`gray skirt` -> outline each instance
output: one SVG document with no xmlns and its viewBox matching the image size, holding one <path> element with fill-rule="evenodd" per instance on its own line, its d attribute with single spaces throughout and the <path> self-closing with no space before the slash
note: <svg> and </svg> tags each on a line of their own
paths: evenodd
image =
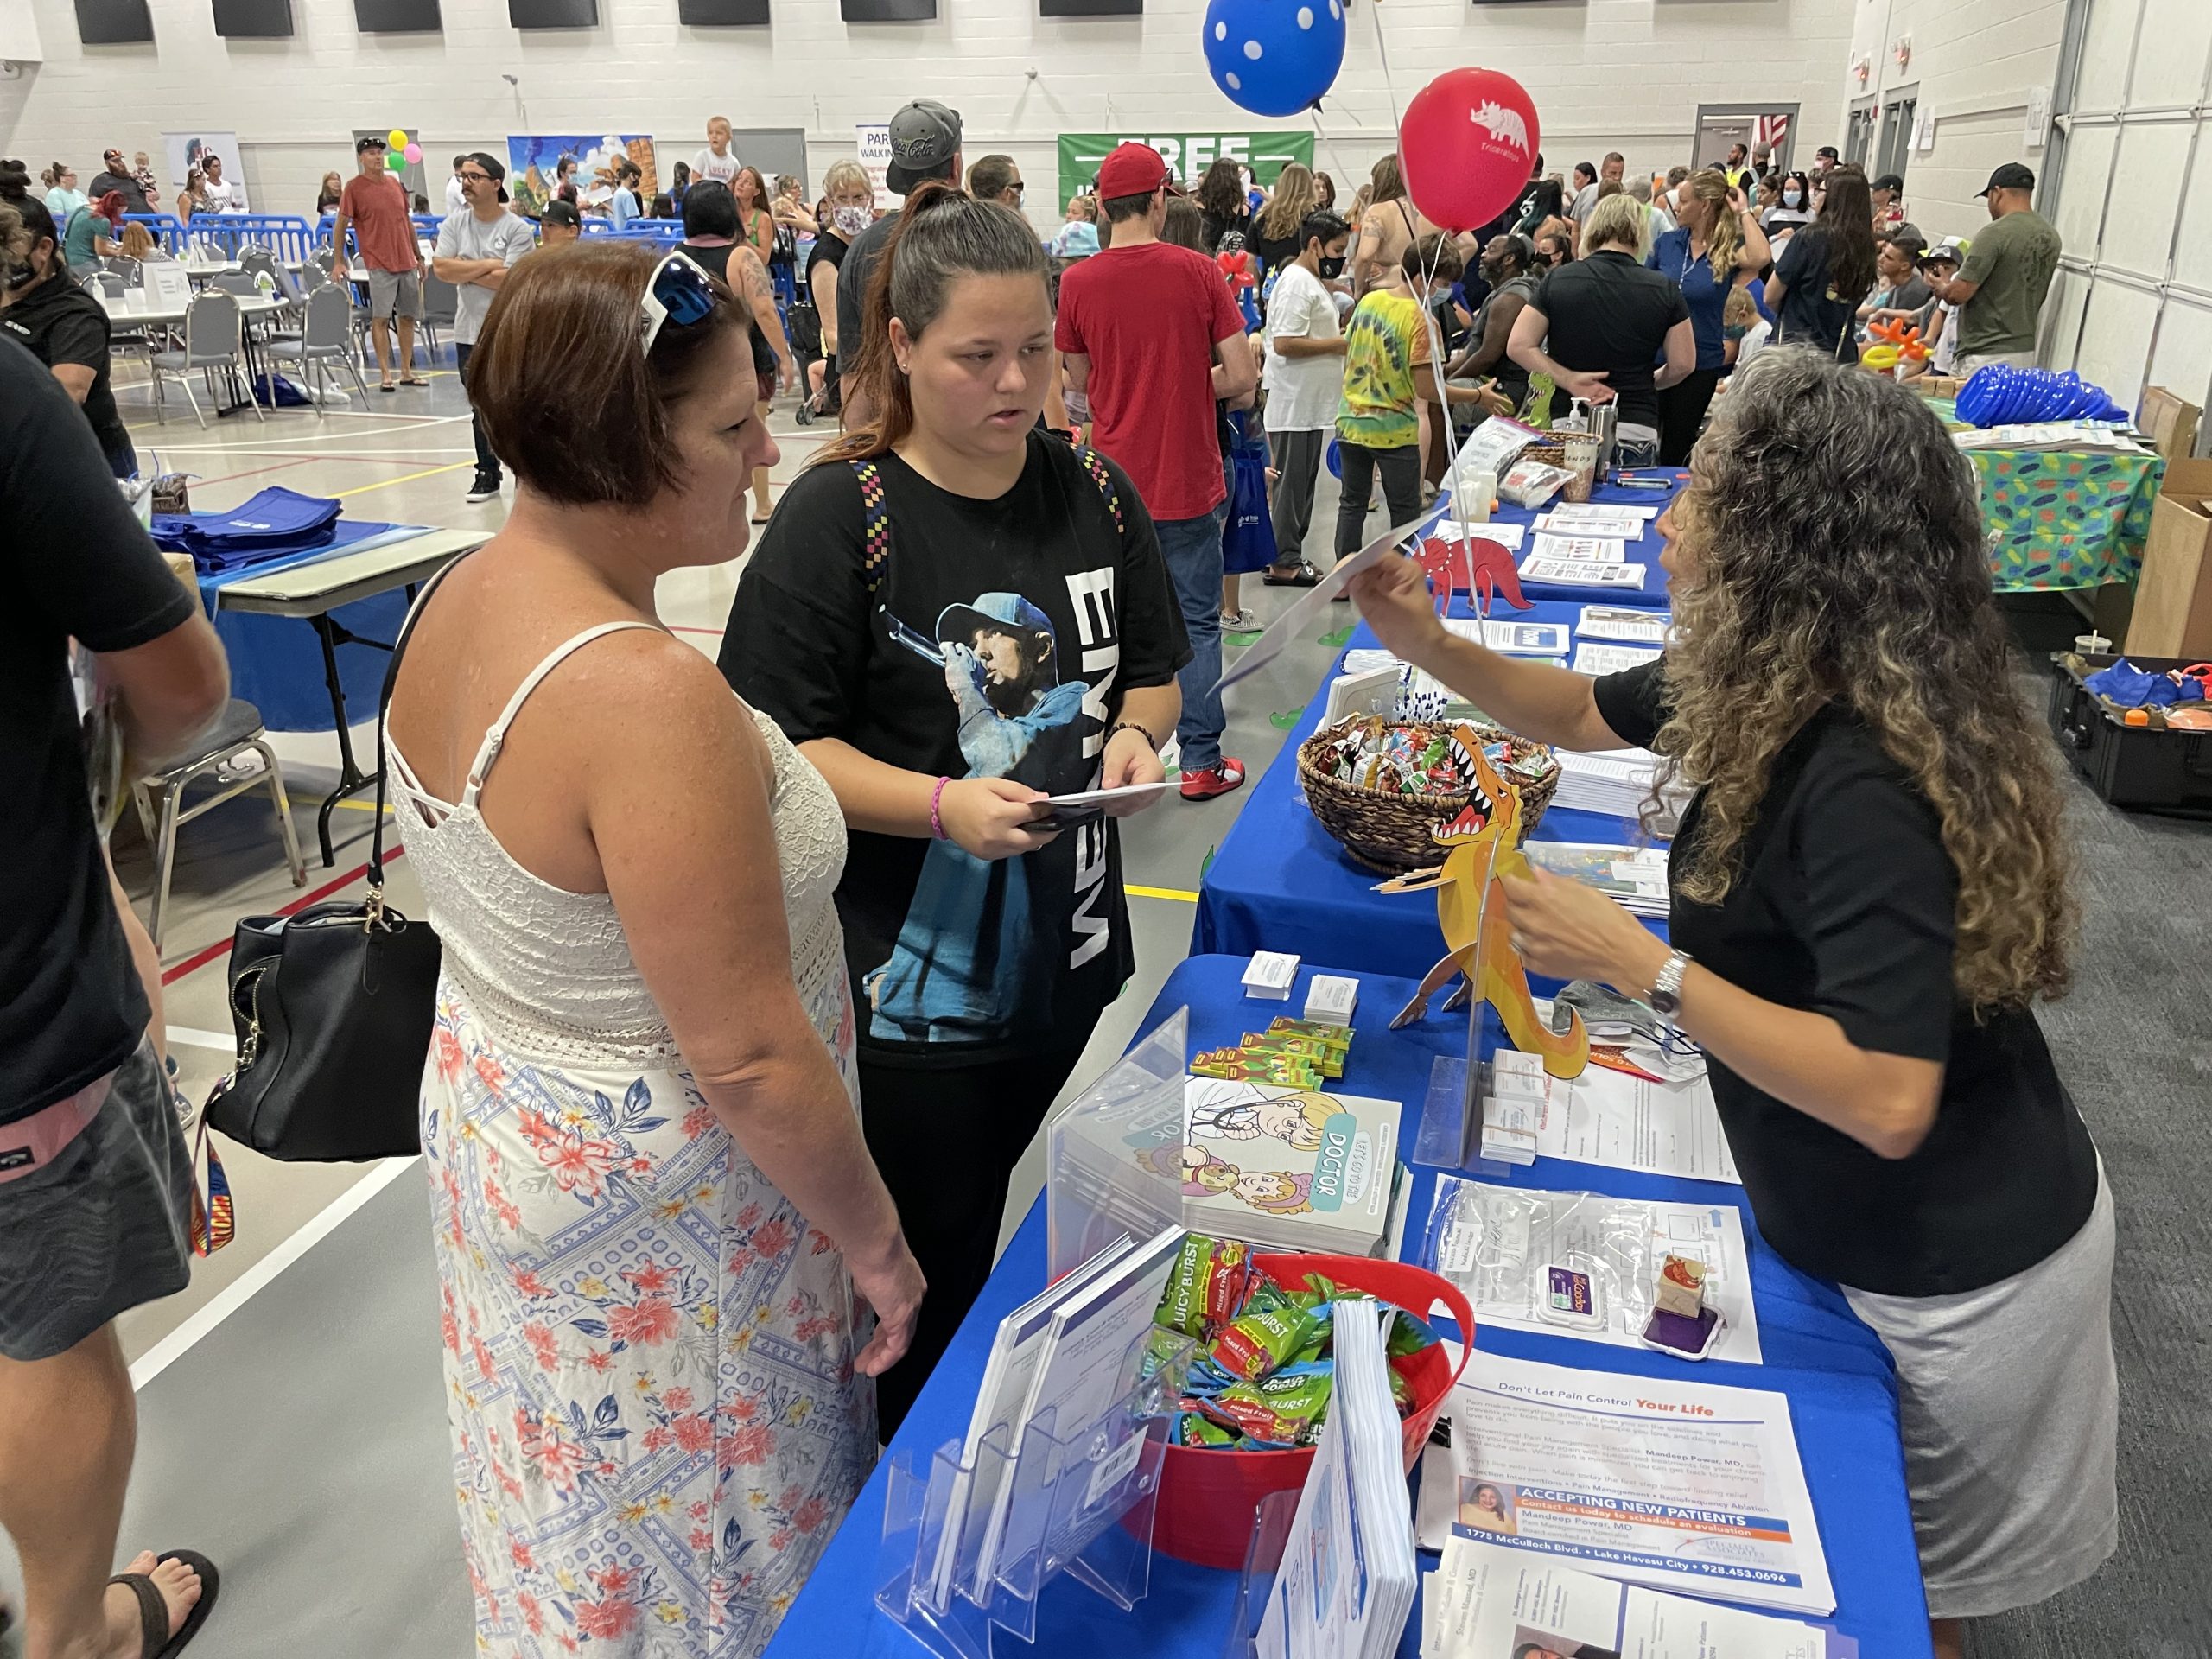
<svg viewBox="0 0 2212 1659">
<path fill-rule="evenodd" d="M 2036 1267 L 1977 1291 L 1929 1298 L 1879 1295 L 1845 1287 L 1851 1306 L 1883 1339 L 1896 1363 L 1910 1501 L 1931 1618 L 1976 1618 L 2037 1603 L 2088 1578 L 2117 1548 L 2115 1446 L 2119 1395 L 2109 1327 L 2115 1224 L 2110 1188 L 2100 1169 L 2100 1190 L 2090 1217 L 2073 1239 Z"/>
</svg>

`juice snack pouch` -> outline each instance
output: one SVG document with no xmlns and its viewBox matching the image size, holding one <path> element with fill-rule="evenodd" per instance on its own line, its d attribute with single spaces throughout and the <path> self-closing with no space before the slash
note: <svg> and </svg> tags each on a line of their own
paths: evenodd
<svg viewBox="0 0 2212 1659">
<path fill-rule="evenodd" d="M 1353 1029 L 1349 1027 L 1292 1018 L 1288 1016 L 1277 1016 L 1270 1023 L 1269 1033 L 1286 1033 L 1323 1039 L 1348 1050 L 1353 1038 Z"/>
<path fill-rule="evenodd" d="M 1236 1383 L 1204 1403 L 1201 1409 L 1215 1421 L 1236 1429 L 1262 1448 L 1277 1449 L 1308 1443 L 1325 1414 L 1333 1383 L 1333 1370 L 1327 1364 L 1287 1367 L 1258 1381 Z"/>
<path fill-rule="evenodd" d="M 1243 1300 L 1249 1271 L 1248 1247 L 1237 1241 L 1218 1241 L 1194 1234 L 1187 1236 L 1171 1274 L 1154 1322 L 1198 1338 L 1230 1320 Z"/>
<path fill-rule="evenodd" d="M 1290 1033 L 1246 1033 L 1240 1046 L 1246 1056 L 1278 1056 L 1306 1061 L 1325 1078 L 1341 1077 L 1345 1052 L 1315 1039 Z"/>
<path fill-rule="evenodd" d="M 1233 1319 L 1207 1351 L 1206 1358 L 1233 1379 L 1252 1382 L 1283 1366 L 1316 1336 L 1317 1311 L 1287 1306 L 1279 1310 L 1248 1313 Z"/>
<path fill-rule="evenodd" d="M 1193 1075 L 1229 1080 L 1257 1082 L 1300 1088 L 1317 1088 L 1323 1079 L 1319 1069 L 1304 1058 L 1285 1054 L 1253 1052 L 1234 1046 L 1199 1052 L 1188 1066 Z"/>
</svg>

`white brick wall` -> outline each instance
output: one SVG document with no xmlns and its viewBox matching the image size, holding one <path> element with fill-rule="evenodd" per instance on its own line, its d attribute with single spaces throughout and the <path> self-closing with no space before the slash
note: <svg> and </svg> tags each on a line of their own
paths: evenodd
<svg viewBox="0 0 2212 1659">
<path fill-rule="evenodd" d="M 1989 221 L 1983 204 L 1974 197 L 1998 164 L 2024 161 L 2038 173 L 2038 205 L 2049 209 L 2044 179 L 2045 152 L 2025 148 L 2023 128 L 2030 89 L 2055 83 L 2068 0 L 1853 0 L 1851 42 L 1840 82 L 1844 105 L 1869 92 L 1880 96 L 1916 86 L 1921 108 L 1936 112 L 1935 148 L 1907 158 L 1905 202 L 1911 220 L 1931 238 L 1973 234 Z M 1872 58 L 1872 76 L 1863 86 L 1849 72 L 1849 62 L 1863 54 Z M 1900 69 L 1892 50 L 1899 38 L 1910 36 L 1912 49 L 1910 64 Z"/>
<path fill-rule="evenodd" d="M 844 25 L 832 0 L 777 0 L 772 29 L 698 30 L 677 24 L 674 0 L 601 0 L 601 24 L 589 30 L 520 33 L 508 27 L 504 0 L 443 0 L 443 35 L 361 35 L 349 0 L 293 0 L 297 35 L 286 41 L 225 41 L 214 36 L 207 0 L 152 0 L 156 46 L 82 48 L 69 0 L 30 0 L 48 56 L 26 81 L 0 86 L 0 150 L 40 167 L 59 156 L 88 177 L 108 145 L 160 154 L 159 133 L 200 125 L 238 132 L 255 207 L 306 213 L 326 168 L 351 173 L 350 129 L 404 124 L 422 130 L 435 188 L 454 151 L 480 147 L 505 155 L 504 135 L 523 130 L 503 73 L 518 74 L 535 131 L 652 131 L 670 160 L 696 149 L 707 114 L 727 111 L 739 126 L 806 128 L 813 175 L 850 148 L 853 123 L 883 119 L 910 96 L 937 96 L 963 111 L 969 154 L 1011 152 L 1032 180 L 1031 211 L 1044 224 L 1056 222 L 1054 136 L 1060 131 L 1236 129 L 1269 124 L 1236 110 L 1211 84 L 1198 45 L 1203 0 L 1152 0 L 1141 19 L 1040 19 L 1032 0 L 940 0 L 941 18 L 921 25 Z M 1479 7 L 1463 0 L 1388 0 L 1380 11 L 1401 101 L 1442 67 L 1482 62 L 1510 70 L 1529 86 L 1542 119 L 1548 161 L 1560 170 L 1618 148 L 1637 172 L 1687 161 L 1699 103 L 1800 103 L 1802 155 L 1842 131 L 1841 61 L 1857 5 L 1887 0 L 1599 0 L 1534 7 Z M 1374 37 L 1373 0 L 1360 0 L 1344 69 L 1321 118 L 1333 141 L 1319 152 L 1345 200 L 1373 159 L 1393 146 L 1391 107 Z M 1965 10 L 2021 9 L 2021 0 L 1941 0 Z"/>
</svg>

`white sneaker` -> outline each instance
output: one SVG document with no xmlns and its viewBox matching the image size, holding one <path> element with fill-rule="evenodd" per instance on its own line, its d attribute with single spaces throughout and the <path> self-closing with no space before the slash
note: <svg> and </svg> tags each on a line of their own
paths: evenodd
<svg viewBox="0 0 2212 1659">
<path fill-rule="evenodd" d="M 473 505 L 497 499 L 501 493 L 501 480 L 478 472 L 466 498 L 467 501 Z"/>
</svg>

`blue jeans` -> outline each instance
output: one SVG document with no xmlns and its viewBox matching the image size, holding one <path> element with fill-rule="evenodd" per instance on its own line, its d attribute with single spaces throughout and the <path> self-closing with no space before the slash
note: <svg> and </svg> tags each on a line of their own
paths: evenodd
<svg viewBox="0 0 2212 1659">
<path fill-rule="evenodd" d="M 1160 550 L 1181 610 L 1193 658 L 1178 674 L 1183 708 L 1176 728 L 1183 772 L 1211 770 L 1221 765 L 1220 736 L 1226 720 L 1218 692 L 1212 689 L 1222 672 L 1220 619 L 1224 574 L 1222 544 L 1227 514 L 1226 499 L 1210 512 L 1193 518 L 1154 522 Z"/>
</svg>

